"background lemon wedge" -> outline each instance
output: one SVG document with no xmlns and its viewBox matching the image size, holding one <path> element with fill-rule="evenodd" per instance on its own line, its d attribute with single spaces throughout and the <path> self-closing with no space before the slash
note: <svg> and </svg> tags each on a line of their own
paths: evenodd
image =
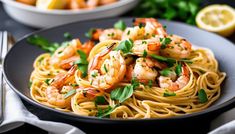
<svg viewBox="0 0 235 134">
<path fill-rule="evenodd" d="M 44 9 L 64 9 L 66 7 L 68 0 L 37 0 L 36 5 L 37 8 Z"/>
<path fill-rule="evenodd" d="M 198 26 L 199 27 L 208 31 L 214 32 L 219 34 L 223 36 L 228 36 L 232 34 L 235 30 L 235 10 L 231 7 L 227 5 L 223 5 L 215 4 L 216 5 L 211 5 L 206 7 L 199 11 L 199 12 L 196 17 L 196 22 Z"/>
</svg>

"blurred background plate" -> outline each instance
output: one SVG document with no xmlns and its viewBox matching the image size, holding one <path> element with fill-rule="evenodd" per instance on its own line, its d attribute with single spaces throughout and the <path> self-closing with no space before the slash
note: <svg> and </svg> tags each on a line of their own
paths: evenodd
<svg viewBox="0 0 235 134">
<path fill-rule="evenodd" d="M 101 6 L 91 10 L 87 9 L 81 10 L 44 10 L 31 6 L 20 3 L 13 0 L 0 0 L 1 1 L 3 2 L 3 7 L 8 14 L 10 16 L 17 21 L 26 25 L 33 27 L 42 28 L 54 26 L 64 24 L 71 22 L 101 18 L 111 17 L 118 16 L 128 11 L 137 5 L 137 4 L 139 0 L 121 0 L 112 4 Z"/>
</svg>

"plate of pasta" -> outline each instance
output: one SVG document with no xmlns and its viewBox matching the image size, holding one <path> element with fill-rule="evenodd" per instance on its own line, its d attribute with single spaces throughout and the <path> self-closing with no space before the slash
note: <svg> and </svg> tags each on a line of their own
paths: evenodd
<svg viewBox="0 0 235 134">
<path fill-rule="evenodd" d="M 232 53 L 235 49 L 232 43 L 217 35 L 177 22 L 172 22 L 150 18 L 114 18 L 108 19 L 90 21 L 78 22 L 44 30 L 34 33 L 25 37 L 16 43 L 6 56 L 4 63 L 4 73 L 11 88 L 24 99 L 35 105 L 62 115 L 71 117 L 75 120 L 80 120 L 113 121 L 121 121 L 126 120 L 130 121 L 157 120 L 167 120 L 181 118 L 187 118 L 210 113 L 224 109 L 233 103 L 235 94 L 233 90 L 234 84 L 234 71 L 232 68 L 235 64 L 232 59 Z"/>
</svg>

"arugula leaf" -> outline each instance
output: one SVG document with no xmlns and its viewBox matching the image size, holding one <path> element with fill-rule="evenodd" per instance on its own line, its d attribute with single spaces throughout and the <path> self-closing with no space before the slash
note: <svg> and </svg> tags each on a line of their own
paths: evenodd
<svg viewBox="0 0 235 134">
<path fill-rule="evenodd" d="M 64 38 L 68 40 L 72 39 L 72 36 L 69 32 L 65 32 L 64 34 Z"/>
<path fill-rule="evenodd" d="M 114 24 L 114 28 L 119 29 L 123 31 L 126 29 L 126 25 L 124 21 L 122 20 L 120 20 Z"/>
<path fill-rule="evenodd" d="M 69 91 L 64 95 L 64 99 L 65 99 L 71 96 L 76 93 L 76 89 L 74 89 Z"/>
<path fill-rule="evenodd" d="M 89 31 L 85 33 L 85 36 L 90 39 L 92 39 L 93 33 L 97 30 L 95 28 L 91 28 L 90 30 L 89 28 Z"/>
<path fill-rule="evenodd" d="M 113 106 L 115 107 L 107 106 L 109 107 L 103 110 L 99 108 L 96 116 L 100 118 L 106 117 L 112 113 L 113 111 L 118 105 Z"/>
<path fill-rule="evenodd" d="M 176 66 L 175 71 L 178 77 L 179 76 L 180 76 L 182 72 L 182 67 L 181 63 L 180 63 Z"/>
<path fill-rule="evenodd" d="M 128 40 L 121 41 L 119 45 L 115 48 L 116 52 L 118 50 L 120 50 L 125 54 L 129 53 L 129 51 L 130 53 L 133 46 L 133 41 L 130 39 L 126 39 Z"/>
<path fill-rule="evenodd" d="M 169 38 L 160 38 L 161 48 L 161 49 L 165 49 L 167 45 L 171 43 L 172 40 Z"/>
<path fill-rule="evenodd" d="M 105 100 L 104 96 L 97 96 L 95 99 L 95 104 L 96 106 L 100 104 L 105 104 L 106 100 Z"/>
<path fill-rule="evenodd" d="M 57 43 L 53 43 L 48 41 L 48 40 L 41 36 L 37 35 L 33 35 L 27 38 L 27 42 L 33 45 L 35 45 L 46 51 L 53 53 L 57 50 L 57 47 L 58 49 L 60 45 Z"/>
<path fill-rule="evenodd" d="M 176 93 L 172 92 L 164 92 L 163 96 L 165 97 L 176 96 Z"/>
<path fill-rule="evenodd" d="M 207 95 L 204 89 L 200 89 L 198 92 L 198 96 L 199 100 L 200 103 L 204 103 L 208 101 Z"/>
</svg>

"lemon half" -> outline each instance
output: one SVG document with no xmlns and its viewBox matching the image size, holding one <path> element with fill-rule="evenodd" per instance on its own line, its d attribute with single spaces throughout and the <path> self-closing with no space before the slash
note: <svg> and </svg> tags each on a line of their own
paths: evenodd
<svg viewBox="0 0 235 134">
<path fill-rule="evenodd" d="M 67 4 L 67 0 L 37 0 L 36 5 L 37 8 L 44 9 L 64 9 L 65 8 Z"/>
<path fill-rule="evenodd" d="M 198 26 L 199 27 L 208 31 L 214 32 L 219 34 L 223 36 L 228 36 L 232 34 L 235 30 L 235 10 L 231 7 L 227 5 L 223 5 L 215 4 L 216 5 L 211 5 L 206 7 L 200 11 L 199 12 L 196 17 L 196 22 Z"/>
</svg>

